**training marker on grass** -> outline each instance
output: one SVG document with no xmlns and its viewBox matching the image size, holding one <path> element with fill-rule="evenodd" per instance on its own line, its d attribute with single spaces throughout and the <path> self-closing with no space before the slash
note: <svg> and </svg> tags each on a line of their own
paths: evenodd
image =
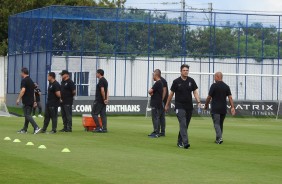
<svg viewBox="0 0 282 184">
<path fill-rule="evenodd" d="M 12 142 L 17 143 L 22 142 L 18 139 L 14 139 L 14 141 Z"/>
<path fill-rule="evenodd" d="M 37 148 L 42 149 L 47 149 L 45 145 L 41 145 Z"/>
<path fill-rule="evenodd" d="M 31 142 L 29 142 L 25 145 L 29 146 L 33 146 L 34 144 Z"/>
<path fill-rule="evenodd" d="M 61 152 L 68 153 L 66 152 L 71 152 L 68 148 L 64 148 Z"/>
<path fill-rule="evenodd" d="M 10 141 L 12 139 L 9 137 L 5 137 L 4 140 L 6 141 Z"/>
</svg>

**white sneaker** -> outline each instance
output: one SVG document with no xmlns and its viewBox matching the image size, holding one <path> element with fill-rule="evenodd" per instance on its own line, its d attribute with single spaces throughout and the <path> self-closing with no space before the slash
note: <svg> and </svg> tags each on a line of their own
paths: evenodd
<svg viewBox="0 0 282 184">
<path fill-rule="evenodd" d="M 31 117 L 36 118 L 35 114 L 34 116 Z"/>
<path fill-rule="evenodd" d="M 43 118 L 43 117 L 40 113 L 38 116 L 39 118 Z"/>
</svg>

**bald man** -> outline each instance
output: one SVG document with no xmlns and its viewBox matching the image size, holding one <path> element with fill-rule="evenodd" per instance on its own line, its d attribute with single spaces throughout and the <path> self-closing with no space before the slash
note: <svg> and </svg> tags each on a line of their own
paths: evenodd
<svg viewBox="0 0 282 184">
<path fill-rule="evenodd" d="M 161 71 L 158 69 L 157 68 L 154 72 L 153 77 L 155 82 L 153 86 L 148 92 L 151 97 L 151 101 L 150 104 L 152 111 L 151 110 L 152 116 L 153 128 L 153 132 L 147 136 L 150 136 L 148 137 L 156 138 L 160 136 L 159 133 L 159 128 L 161 119 L 164 115 L 164 109 L 162 100 L 163 98 L 163 84 L 161 80 Z"/>
<path fill-rule="evenodd" d="M 218 144 L 222 144 L 223 142 L 222 136 L 223 132 L 223 125 L 224 121 L 227 111 L 227 103 L 226 98 L 228 97 L 230 105 L 231 105 L 231 114 L 235 116 L 235 110 L 233 101 L 230 89 L 230 87 L 222 81 L 224 75 L 220 72 L 216 72 L 214 76 L 215 83 L 211 85 L 209 92 L 209 94 L 206 100 L 205 107 L 205 109 L 207 109 L 210 102 L 210 100 L 212 100 L 211 105 L 211 112 L 215 130 L 216 134 L 216 139 L 215 143 Z"/>
</svg>

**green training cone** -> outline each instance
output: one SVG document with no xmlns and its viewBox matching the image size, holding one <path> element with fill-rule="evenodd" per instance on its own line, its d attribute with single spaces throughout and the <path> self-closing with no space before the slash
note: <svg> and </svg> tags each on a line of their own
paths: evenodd
<svg viewBox="0 0 282 184">
<path fill-rule="evenodd" d="M 45 145 L 41 145 L 37 148 L 42 149 L 47 149 Z"/>
<path fill-rule="evenodd" d="M 9 141 L 12 139 L 9 137 L 5 137 L 4 140 Z"/>
<path fill-rule="evenodd" d="M 22 142 L 18 139 L 14 139 L 14 141 L 12 142 L 17 143 Z"/>
<path fill-rule="evenodd" d="M 35 145 L 31 142 L 27 142 L 26 146 L 27 145 L 28 146 L 32 146 Z"/>
<path fill-rule="evenodd" d="M 61 152 L 68 153 L 66 152 L 71 152 L 68 148 L 64 148 Z"/>
</svg>

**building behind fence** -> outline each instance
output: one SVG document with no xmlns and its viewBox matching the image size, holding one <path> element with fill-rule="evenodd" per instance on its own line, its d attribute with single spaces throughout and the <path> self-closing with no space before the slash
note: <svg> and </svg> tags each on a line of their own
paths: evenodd
<svg viewBox="0 0 282 184">
<path fill-rule="evenodd" d="M 153 70 L 158 68 L 164 71 L 179 71 L 180 64 L 187 63 L 191 66 L 191 72 L 205 72 L 212 73 L 220 70 L 226 73 L 282 75 L 280 59 L 281 59 L 281 15 L 242 14 L 234 13 L 186 11 L 188 12 L 128 9 L 116 9 L 92 7 L 51 6 L 17 14 L 9 17 L 9 47 L 8 82 L 7 91 L 8 99 L 13 99 L 19 90 L 20 82 L 20 68 L 28 67 L 33 80 L 38 82 L 44 94 L 46 93 L 48 71 L 54 71 L 58 74 L 62 69 L 67 69 L 72 72 L 71 77 L 76 83 L 79 96 L 90 96 L 94 95 L 96 83 L 95 72 L 97 68 L 103 68 L 109 81 L 111 96 L 136 96 L 147 97 L 147 91 L 151 84 L 151 75 Z M 231 86 L 235 99 L 242 100 L 279 100 L 282 79 L 276 77 L 232 76 L 225 76 L 226 82 Z M 195 75 L 194 77 L 199 86 L 201 97 L 206 97 L 208 89 L 213 80 L 212 76 Z M 165 75 L 171 85 L 172 80 L 178 76 L 174 74 Z"/>
</svg>

